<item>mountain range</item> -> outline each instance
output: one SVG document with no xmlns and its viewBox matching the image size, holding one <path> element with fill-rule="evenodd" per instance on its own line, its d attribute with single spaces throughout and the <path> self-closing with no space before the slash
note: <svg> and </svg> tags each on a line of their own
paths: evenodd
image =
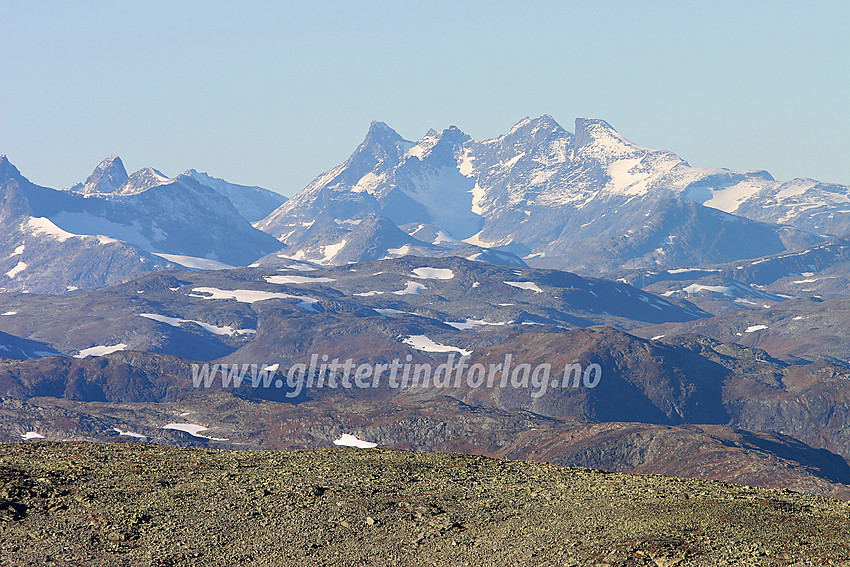
<svg viewBox="0 0 850 567">
<path fill-rule="evenodd" d="M 33 184 L 4 156 L 0 157 L 0 440 L 47 438 L 269 449 L 326 447 L 350 436 L 386 447 L 424 451 L 452 451 L 626 471 L 679 475 L 809 491 L 850 500 L 850 434 L 846 388 L 850 363 L 850 187 L 808 180 L 776 181 L 766 172 L 693 167 L 672 152 L 642 148 L 599 119 L 577 119 L 572 133 L 546 115 L 522 120 L 503 136 L 478 142 L 453 125 L 410 142 L 382 122 L 372 122 L 365 138 L 345 162 L 327 171 L 290 199 L 261 187 L 237 184 L 191 169 L 173 178 L 150 166 L 128 175 L 120 156 L 108 156 L 87 179 L 59 190 Z M 289 387 L 195 386 L 192 364 L 259 366 L 275 373 L 318 353 L 366 364 L 385 364 L 395 359 L 436 366 L 449 356 L 492 367 L 509 356 L 559 367 L 599 365 L 603 375 L 598 387 L 492 388 L 386 387 L 345 391 L 308 387 L 291 398 Z"/>
<path fill-rule="evenodd" d="M 176 267 L 224 267 L 247 264 L 281 247 L 276 239 L 252 227 L 225 195 L 197 181 L 189 174 L 170 179 L 161 178 L 153 169 L 139 171 L 128 178 L 118 157 L 106 159 L 77 191 L 60 191 L 32 184 L 2 155 L 0 163 L 0 269 L 6 275 L 0 286 L 7 291 L 59 293 L 119 283 L 132 275 Z"/>
<path fill-rule="evenodd" d="M 435 226 L 443 241 L 451 239 L 514 252 L 531 264 L 592 273 L 623 266 L 655 268 L 680 265 L 686 261 L 718 263 L 773 254 L 818 243 L 827 235 L 844 236 L 850 229 L 850 187 L 799 179 L 780 184 L 764 171 L 741 172 L 693 167 L 671 152 L 646 149 L 628 141 L 603 120 L 577 119 L 573 135 L 547 115 L 521 121 L 503 136 L 479 142 L 452 126 L 440 132 L 432 130 L 417 142 L 407 141 L 384 123 L 373 122 L 365 139 L 346 162 L 326 172 L 256 225 L 277 237 L 297 254 L 300 244 L 337 225 L 354 222 L 369 215 L 385 216 L 398 226 Z M 333 256 L 306 258 L 332 264 Z M 770 214 L 758 212 L 769 207 Z"/>
</svg>

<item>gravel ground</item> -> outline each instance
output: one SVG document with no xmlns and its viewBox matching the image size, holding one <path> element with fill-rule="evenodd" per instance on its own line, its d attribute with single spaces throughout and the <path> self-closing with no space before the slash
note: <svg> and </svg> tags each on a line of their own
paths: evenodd
<svg viewBox="0 0 850 567">
<path fill-rule="evenodd" d="M 466 455 L 338 448 L 300 451 L 222 451 L 141 444 L 107 444 L 42 441 L 0 444 L 0 565 L 142 565 L 467 566 L 647 565 L 651 566 L 786 565 L 850 565 L 850 505 L 828 498 L 661 476 L 616 474 L 536 463 L 510 462 Z"/>
</svg>

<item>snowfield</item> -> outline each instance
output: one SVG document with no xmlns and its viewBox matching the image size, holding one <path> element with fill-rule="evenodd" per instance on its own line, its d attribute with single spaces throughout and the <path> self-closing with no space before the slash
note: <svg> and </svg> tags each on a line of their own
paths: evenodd
<svg viewBox="0 0 850 567">
<path fill-rule="evenodd" d="M 435 279 L 446 280 L 454 278 L 454 272 L 450 269 L 446 269 L 427 267 L 421 267 L 413 270 L 414 277 L 422 279 Z"/>
<path fill-rule="evenodd" d="M 447 345 L 440 344 L 435 342 L 425 335 L 412 335 L 409 337 L 404 339 L 402 342 L 418 350 L 428 352 L 457 352 L 464 356 L 469 356 L 473 351 Z"/>
<path fill-rule="evenodd" d="M 402 290 L 392 292 L 397 295 L 407 295 L 420 294 L 422 290 L 428 289 L 426 286 L 418 282 L 407 282 L 406 287 Z"/>
<path fill-rule="evenodd" d="M 521 289 L 533 291 L 536 293 L 540 293 L 544 291 L 534 282 L 525 282 L 507 281 L 502 282 L 508 285 Z"/>
<path fill-rule="evenodd" d="M 195 424 L 187 424 L 169 423 L 162 427 L 162 429 L 171 430 L 176 430 L 185 432 L 196 437 L 217 441 L 227 441 L 230 439 L 224 438 L 217 438 L 201 435 L 200 432 L 208 430 L 210 428 Z"/>
<path fill-rule="evenodd" d="M 324 263 L 329 263 L 333 261 L 333 260 L 345 246 L 348 242 L 345 239 L 340 242 L 332 245 L 328 245 L 321 248 L 321 252 L 323 255 L 325 257 L 317 262 Z"/>
<path fill-rule="evenodd" d="M 232 269 L 234 266 L 215 260 L 190 256 L 170 254 L 160 253 L 153 254 L 168 261 L 190 269 L 213 270 Z"/>
<path fill-rule="evenodd" d="M 6 276 L 11 279 L 18 275 L 21 272 L 26 269 L 28 265 L 24 261 L 19 261 L 13 268 L 6 272 Z"/>
<path fill-rule="evenodd" d="M 63 242 L 77 235 L 68 232 L 60 228 L 47 218 L 45 217 L 30 217 L 26 222 L 32 234 L 40 236 L 48 236 L 61 242 Z"/>
<path fill-rule="evenodd" d="M 271 299 L 295 299 L 299 300 L 298 307 L 313 312 L 320 312 L 316 306 L 319 302 L 318 300 L 304 296 L 299 296 L 283 293 L 262 291 L 260 290 L 222 290 L 217 288 L 207 287 L 199 287 L 192 290 L 194 292 L 211 294 L 210 296 L 193 294 L 189 294 L 190 297 L 195 297 L 205 299 L 231 299 L 248 304 Z"/>
<path fill-rule="evenodd" d="M 390 308 L 373 308 L 374 311 L 383 316 L 388 316 L 409 313 L 407 312 Z"/>
<path fill-rule="evenodd" d="M 292 275 L 274 275 L 274 276 L 265 276 L 266 281 L 273 284 L 298 284 L 321 283 L 328 283 L 337 281 L 333 278 Z"/>
<path fill-rule="evenodd" d="M 732 288 L 725 286 L 713 286 L 696 284 L 692 284 L 682 289 L 690 296 L 702 291 L 708 291 L 728 296 L 733 297 Z"/>
<path fill-rule="evenodd" d="M 102 356 L 116 352 L 125 350 L 129 345 L 122 343 L 110 346 L 105 346 L 101 345 L 95 346 L 81 350 L 74 358 L 85 358 L 91 356 Z"/>
<path fill-rule="evenodd" d="M 143 439 L 147 439 L 147 436 L 137 433 L 130 431 L 123 431 L 116 427 L 112 429 L 117 432 L 121 436 L 127 436 L 135 438 Z"/>
<path fill-rule="evenodd" d="M 175 327 L 179 327 L 183 324 L 188 323 L 196 324 L 205 330 L 216 335 L 228 335 L 230 336 L 242 334 L 256 334 L 256 329 L 238 329 L 228 326 L 221 327 L 194 320 L 183 319 L 148 313 L 140 313 L 139 316 Z"/>
<path fill-rule="evenodd" d="M 468 318 L 463 322 L 445 322 L 445 324 L 453 327 L 459 330 L 470 330 L 477 326 L 501 326 L 509 324 L 509 322 L 500 322 L 494 323 L 488 322 L 484 320 L 479 320 Z"/>
<path fill-rule="evenodd" d="M 361 448 L 373 448 L 377 447 L 377 443 L 373 443 L 362 440 L 351 434 L 342 434 L 339 438 L 333 441 L 334 445 Z"/>
</svg>

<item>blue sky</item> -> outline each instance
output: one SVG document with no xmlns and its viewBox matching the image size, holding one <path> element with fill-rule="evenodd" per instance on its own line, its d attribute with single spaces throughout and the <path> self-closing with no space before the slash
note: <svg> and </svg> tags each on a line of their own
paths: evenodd
<svg viewBox="0 0 850 567">
<path fill-rule="evenodd" d="M 261 185 L 291 196 L 323 171 L 344 160 L 362 139 L 372 119 L 385 121 L 410 140 L 453 123 L 479 140 L 500 135 L 523 117 L 549 113 L 570 131 L 576 116 L 605 118 L 626 137 L 642 145 L 674 151 L 693 165 L 768 170 L 778 179 L 809 177 L 850 185 L 850 2 L 720 1 L 635 2 L 363 1 L 327 2 L 281 2 L 149 1 L 144 2 L 0 0 L 0 150 L 34 182 L 56 188 L 85 178 L 104 156 L 119 153 L 130 171 L 150 165 L 171 176 L 192 167 L 240 183 Z"/>
</svg>

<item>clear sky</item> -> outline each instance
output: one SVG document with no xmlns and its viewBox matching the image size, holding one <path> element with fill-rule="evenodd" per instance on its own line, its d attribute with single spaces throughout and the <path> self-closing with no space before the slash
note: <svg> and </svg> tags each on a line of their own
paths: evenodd
<svg viewBox="0 0 850 567">
<path fill-rule="evenodd" d="M 172 176 L 192 167 L 235 182 L 261 185 L 291 196 L 317 175 L 344 160 L 362 139 L 372 119 L 385 121 L 409 140 L 454 124 L 477 139 L 499 136 L 524 117 L 549 113 L 571 132 L 576 116 L 604 118 L 626 137 L 641 145 L 674 151 L 693 165 L 768 170 L 778 179 L 809 177 L 850 185 L 850 1 L 588 1 L 584 2 L 416 1 L 365 1 L 241 2 L 150 0 L 144 2 L 0 0 L 0 149 L 32 182 L 62 188 L 85 178 L 103 157 L 119 153 L 130 171 L 150 165 Z"/>
</svg>

